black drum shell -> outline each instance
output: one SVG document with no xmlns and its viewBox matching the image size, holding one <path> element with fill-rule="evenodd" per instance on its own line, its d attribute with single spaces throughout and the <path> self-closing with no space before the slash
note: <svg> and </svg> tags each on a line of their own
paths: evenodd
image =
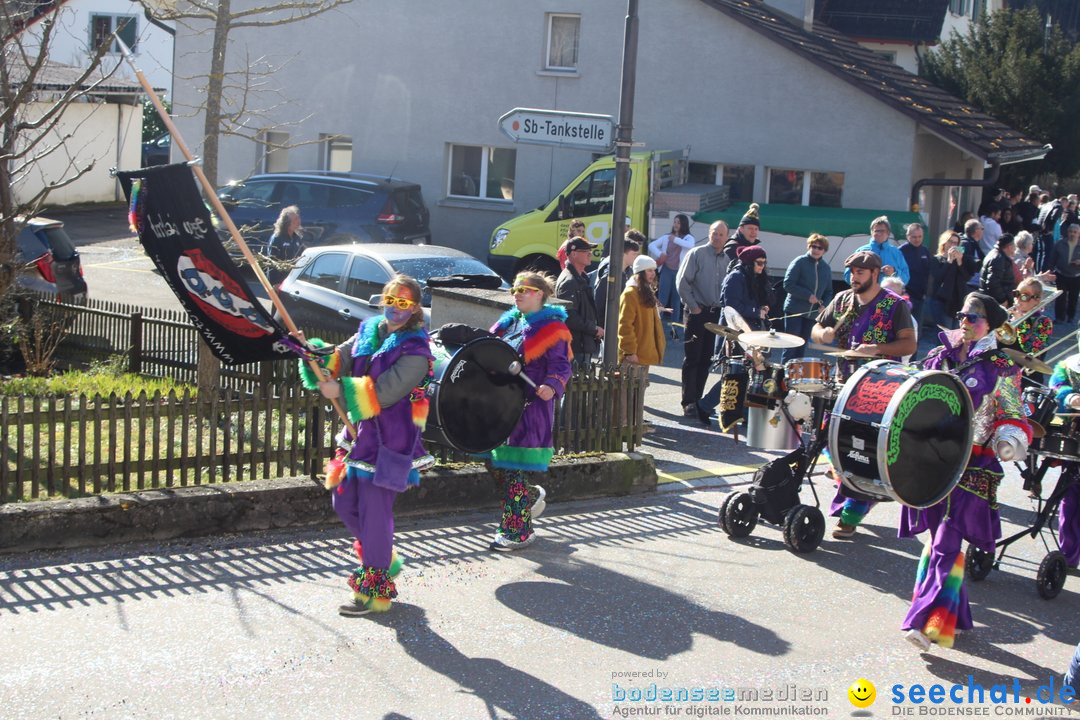
<svg viewBox="0 0 1080 720">
<path fill-rule="evenodd" d="M 462 345 L 445 344 L 433 339 L 431 348 L 436 360 L 434 381 L 428 387 L 427 394 L 430 404 L 424 439 L 467 453 L 484 453 L 504 443 L 519 421 L 525 407 L 523 381 L 509 372 L 510 363 L 523 361 L 516 350 L 499 338 L 481 338 Z"/>
<path fill-rule="evenodd" d="M 1059 433 L 1049 433 L 1041 438 L 1034 438 L 1029 451 L 1034 454 L 1069 461 L 1080 462 L 1080 439 L 1073 436 Z"/>
<path fill-rule="evenodd" d="M 972 403 L 967 389 L 957 376 L 942 371 L 922 370 L 889 360 L 877 360 L 859 369 L 843 386 L 829 420 L 829 451 L 846 487 L 866 496 L 881 500 L 895 500 L 910 507 L 928 507 L 940 501 L 954 488 L 969 460 L 974 435 Z M 951 412 L 944 401 L 928 396 L 933 392 L 945 393 L 958 406 L 959 414 Z M 887 448 L 894 433 L 900 433 L 894 441 L 900 451 L 890 463 Z M 898 412 L 903 407 L 906 414 L 898 423 Z M 906 405 L 904 399 L 917 392 Z M 918 399 L 920 404 L 911 406 Z"/>
<path fill-rule="evenodd" d="M 784 397 L 786 393 L 784 382 L 784 366 L 768 364 L 762 371 L 752 370 L 750 377 L 750 381 L 746 394 L 746 405 L 752 407 L 775 408 L 778 401 Z"/>
</svg>

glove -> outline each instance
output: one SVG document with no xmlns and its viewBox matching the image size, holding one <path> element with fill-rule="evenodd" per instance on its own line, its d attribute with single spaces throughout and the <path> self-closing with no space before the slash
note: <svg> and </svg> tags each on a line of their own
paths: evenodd
<svg viewBox="0 0 1080 720">
<path fill-rule="evenodd" d="M 1001 425 L 995 430 L 993 442 L 994 451 L 1000 461 L 1005 462 L 1018 460 L 1026 455 L 1028 447 L 1027 435 L 1019 428 L 1014 425 Z"/>
</svg>

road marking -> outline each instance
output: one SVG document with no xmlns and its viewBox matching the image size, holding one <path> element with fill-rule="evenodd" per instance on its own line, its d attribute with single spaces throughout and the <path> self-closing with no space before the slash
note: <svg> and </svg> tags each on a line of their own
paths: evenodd
<svg viewBox="0 0 1080 720">
<path fill-rule="evenodd" d="M 666 473 L 657 469 L 658 484 L 677 483 L 687 484 L 686 481 L 711 477 L 720 477 L 754 472 L 758 467 L 723 463 L 708 468 L 684 471 L 676 473 Z"/>
<path fill-rule="evenodd" d="M 150 259 L 143 257 L 134 257 L 132 258 L 96 263 L 83 263 L 83 267 L 106 267 L 124 263 L 128 263 L 140 261 L 147 261 Z"/>
</svg>

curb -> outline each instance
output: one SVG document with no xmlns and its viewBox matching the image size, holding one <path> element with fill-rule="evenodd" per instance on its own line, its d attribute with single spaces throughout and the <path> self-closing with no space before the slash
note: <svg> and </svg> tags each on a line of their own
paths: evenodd
<svg viewBox="0 0 1080 720">
<path fill-rule="evenodd" d="M 38 501 L 0 506 L 0 553 L 76 547 L 340 523 L 330 504 L 329 492 L 308 477 L 295 477 L 204 486 L 150 490 L 67 500 Z M 579 458 L 555 458 L 544 482 L 550 502 L 645 493 L 657 489 L 657 475 L 652 456 L 640 453 L 615 453 Z M 403 493 L 395 503 L 397 516 L 412 516 L 499 507 L 499 501 L 491 479 L 482 466 L 463 469 L 449 469 L 423 473 L 420 487 Z"/>
</svg>

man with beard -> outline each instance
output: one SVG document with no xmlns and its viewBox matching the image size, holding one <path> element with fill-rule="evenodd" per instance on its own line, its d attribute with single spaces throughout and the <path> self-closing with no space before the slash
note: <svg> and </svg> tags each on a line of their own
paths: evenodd
<svg viewBox="0 0 1080 720">
<path fill-rule="evenodd" d="M 730 237 L 724 245 L 724 252 L 730 261 L 727 269 L 729 273 L 739 265 L 738 252 L 740 248 L 758 245 L 760 228 L 759 207 L 758 203 L 751 203 L 746 213 L 742 216 L 738 228 Z"/>
<path fill-rule="evenodd" d="M 881 257 L 874 253 L 863 249 L 845 259 L 845 267 L 849 269 L 851 289 L 840 292 L 819 315 L 810 335 L 813 341 L 899 361 L 901 357 L 912 354 L 917 350 L 917 342 L 909 306 L 899 295 L 880 287 Z M 832 537 L 839 539 L 850 538 L 874 502 L 850 496 L 836 476 L 839 485 L 832 506 L 832 515 L 840 518 Z M 854 371 L 852 363 L 838 362 L 838 368 L 844 380 Z"/>
</svg>

